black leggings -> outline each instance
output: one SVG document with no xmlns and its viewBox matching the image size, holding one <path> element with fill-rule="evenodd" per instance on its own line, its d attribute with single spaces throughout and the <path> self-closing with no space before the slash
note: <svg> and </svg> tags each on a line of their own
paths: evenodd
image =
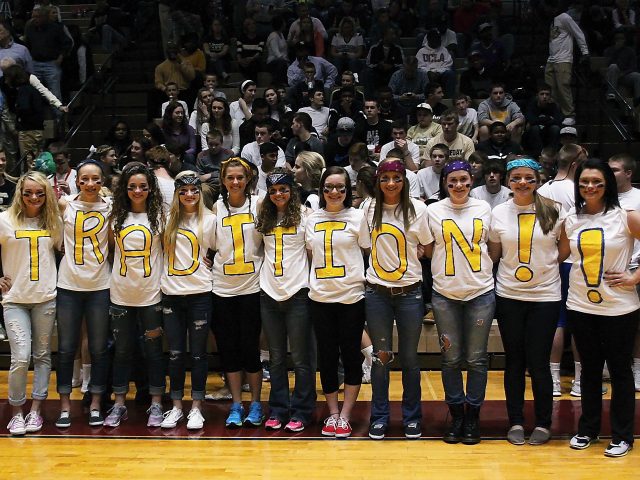
<svg viewBox="0 0 640 480">
<path fill-rule="evenodd" d="M 553 403 L 553 388 L 549 362 L 561 301 L 549 302 L 522 301 L 496 296 L 496 315 L 506 356 L 504 383 L 506 402 L 510 425 L 524 425 L 524 417 L 525 369 L 529 370 L 531 376 L 535 413 L 535 423 L 537 427 L 550 428 Z"/>
<path fill-rule="evenodd" d="M 338 372 L 338 363 L 341 355 L 344 369 L 344 383 L 348 385 L 360 385 L 362 380 L 362 365 L 363 357 L 360 346 L 365 319 L 364 299 L 352 304 L 310 302 L 311 316 L 316 334 L 318 349 L 318 361 L 323 392 L 327 394 L 334 393 L 339 389 Z"/>
</svg>

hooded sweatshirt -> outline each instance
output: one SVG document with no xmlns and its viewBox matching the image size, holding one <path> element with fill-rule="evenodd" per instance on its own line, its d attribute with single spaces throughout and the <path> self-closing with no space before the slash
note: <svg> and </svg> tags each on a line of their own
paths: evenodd
<svg viewBox="0 0 640 480">
<path fill-rule="evenodd" d="M 481 122 L 484 120 L 500 121 L 506 124 L 508 124 L 517 119 L 524 117 L 519 107 L 512 99 L 509 95 L 506 94 L 501 104 L 496 104 L 492 101 L 491 97 L 481 102 L 478 108 L 478 121 Z"/>
</svg>

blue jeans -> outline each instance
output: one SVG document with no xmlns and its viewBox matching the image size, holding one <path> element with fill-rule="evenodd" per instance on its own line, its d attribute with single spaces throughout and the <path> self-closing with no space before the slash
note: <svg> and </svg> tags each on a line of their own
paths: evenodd
<svg viewBox="0 0 640 480">
<path fill-rule="evenodd" d="M 484 401 L 487 379 L 488 362 L 487 353 L 487 343 L 495 308 L 495 295 L 493 290 L 466 301 L 448 299 L 434 290 L 432 300 L 432 305 L 442 353 L 442 379 L 445 392 L 445 400 L 447 404 L 460 404 L 467 403 L 475 407 L 480 407 Z M 462 368 L 465 363 L 467 367 L 467 375 L 466 396 L 463 383 Z"/>
<path fill-rule="evenodd" d="M 70 394 L 72 390 L 73 364 L 80 341 L 81 333 L 81 325 L 84 317 L 87 328 L 88 341 L 92 367 L 90 384 L 89 389 L 92 394 L 102 394 L 106 389 L 109 359 L 107 353 L 107 345 L 109 333 L 109 310 L 110 300 L 109 289 L 93 291 L 75 291 L 58 288 L 57 293 L 57 316 L 58 350 L 57 391 L 61 394 Z"/>
<path fill-rule="evenodd" d="M 144 356 L 148 373 L 149 391 L 150 395 L 162 395 L 165 390 L 165 377 L 163 357 L 163 347 L 162 306 L 159 304 L 142 307 L 123 306 L 112 304 L 110 308 L 111 327 L 115 343 L 115 353 L 113 363 L 113 393 L 118 394 L 126 394 L 129 390 L 129 384 L 136 345 L 139 340 L 138 333 L 142 331 Z"/>
<path fill-rule="evenodd" d="M 212 296 L 210 292 L 183 296 L 163 295 L 163 312 L 164 326 L 170 353 L 169 358 L 170 394 L 172 400 L 181 400 L 184 395 L 184 388 L 186 372 L 185 360 L 187 343 L 187 331 L 189 340 L 189 350 L 192 362 L 191 377 L 192 387 L 191 396 L 192 400 L 204 400 L 208 366 L 206 351 L 212 307 Z"/>
<path fill-rule="evenodd" d="M 398 336 L 398 353 L 402 368 L 402 376 L 403 390 L 402 407 L 403 425 L 422 421 L 420 373 L 417 350 L 422 327 L 422 320 L 424 313 L 424 307 L 421 287 L 417 287 L 411 292 L 390 297 L 367 286 L 365 296 L 366 321 L 375 352 L 392 350 L 393 325 L 395 320 Z M 374 362 L 372 368 L 372 392 L 371 423 L 380 422 L 388 425 L 390 416 L 389 399 L 389 364 L 384 366 Z"/>
<path fill-rule="evenodd" d="M 58 99 L 62 100 L 61 89 L 62 68 L 53 61 L 48 61 L 44 62 L 38 61 L 33 61 L 34 74 Z"/>
<path fill-rule="evenodd" d="M 8 402 L 11 406 L 22 406 L 26 401 L 26 388 L 30 359 L 33 354 L 34 368 L 32 398 L 36 400 L 43 400 L 47 398 L 51 367 L 51 337 L 54 325 L 56 301 L 53 299 L 46 302 L 34 304 L 26 304 L 8 303 L 4 305 L 4 319 L 11 350 L 11 361 L 8 380 L 9 388 Z"/>
<path fill-rule="evenodd" d="M 278 302 L 264 292 L 260 293 L 260 302 L 262 325 L 268 340 L 270 360 L 271 389 L 269 399 L 270 415 L 284 421 L 289 419 L 302 421 L 305 425 L 311 423 L 316 401 L 316 348 L 312 322 L 309 313 L 308 289 L 303 288 L 286 301 Z M 287 367 L 287 341 L 288 339 L 295 373 L 295 383 L 293 391 L 290 397 Z"/>
</svg>

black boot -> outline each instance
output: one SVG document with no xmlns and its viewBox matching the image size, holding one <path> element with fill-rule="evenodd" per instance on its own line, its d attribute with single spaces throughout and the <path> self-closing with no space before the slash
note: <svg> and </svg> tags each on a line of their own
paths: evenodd
<svg viewBox="0 0 640 480">
<path fill-rule="evenodd" d="M 448 405 L 451 417 L 451 420 L 446 432 L 443 437 L 443 442 L 451 444 L 459 443 L 463 438 L 463 427 L 465 411 L 464 410 L 464 404 L 452 404 Z"/>
<path fill-rule="evenodd" d="M 481 439 L 479 431 L 479 417 L 480 407 L 474 407 L 467 404 L 466 407 L 466 411 L 464 416 L 463 433 L 462 443 L 464 444 L 471 445 L 479 443 Z"/>
</svg>

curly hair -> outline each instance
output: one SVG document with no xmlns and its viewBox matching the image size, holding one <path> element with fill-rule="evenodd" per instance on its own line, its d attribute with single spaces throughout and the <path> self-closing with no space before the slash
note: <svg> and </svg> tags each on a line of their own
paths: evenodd
<svg viewBox="0 0 640 480">
<path fill-rule="evenodd" d="M 282 219 L 278 222 L 278 214 L 276 205 L 272 202 L 270 194 L 266 195 L 259 210 L 256 223 L 256 229 L 264 235 L 271 233 L 277 226 L 286 227 L 300 226 L 302 208 L 299 190 L 294 184 L 290 188 L 290 197 L 288 202 Z M 273 174 L 284 174 L 292 176 L 288 170 L 279 166 L 272 171 Z"/>
<path fill-rule="evenodd" d="M 128 195 L 128 183 L 131 177 L 138 174 L 142 174 L 146 177 L 149 189 L 146 201 L 146 209 L 152 233 L 157 235 L 165 224 L 165 215 L 162 196 L 160 192 L 158 182 L 156 177 L 148 167 L 139 162 L 131 162 L 125 166 L 120 179 L 115 189 L 113 196 L 113 205 L 110 217 L 112 224 L 112 229 L 116 235 L 120 232 L 127 217 L 131 210 L 131 202 Z"/>
</svg>

